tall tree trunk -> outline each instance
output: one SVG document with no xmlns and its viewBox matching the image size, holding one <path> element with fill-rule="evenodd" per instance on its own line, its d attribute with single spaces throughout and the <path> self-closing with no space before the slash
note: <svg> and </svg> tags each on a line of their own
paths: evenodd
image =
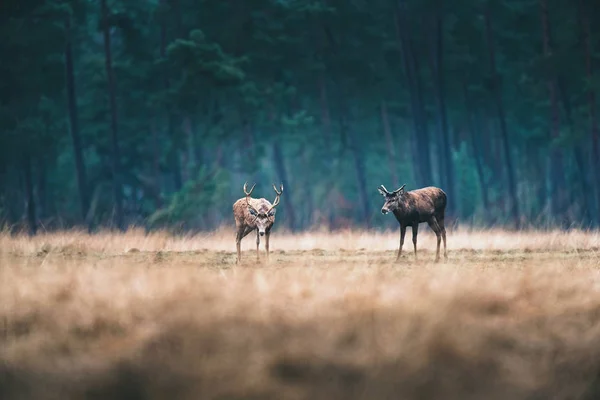
<svg viewBox="0 0 600 400">
<path fill-rule="evenodd" d="M 115 223 L 119 230 L 125 230 L 123 210 L 123 200 L 120 165 L 120 154 L 118 138 L 118 122 L 116 98 L 116 88 L 112 61 L 110 29 L 108 18 L 109 11 L 107 5 L 107 0 L 101 0 L 101 7 L 105 57 L 105 65 L 108 82 L 110 117 L 112 160 L 111 165 L 113 177 L 113 189 L 115 212 Z"/>
<path fill-rule="evenodd" d="M 596 198 L 595 211 L 595 225 L 600 227 L 600 136 L 598 124 L 596 105 L 596 94 L 594 89 L 590 87 L 587 92 L 589 127 L 591 136 L 592 156 L 592 170 L 594 174 Z M 580 4 L 580 14 L 581 12 L 584 39 L 585 53 L 586 75 L 588 82 L 592 82 L 594 75 L 594 66 L 592 57 L 593 51 L 591 36 L 591 27 L 590 18 L 588 13 L 583 12 Z"/>
<path fill-rule="evenodd" d="M 564 199 L 564 185 L 563 162 L 563 156 L 558 146 L 552 146 L 550 158 L 551 188 L 551 211 L 554 218 L 560 218 L 562 223 L 567 222 L 562 218 L 566 217 L 564 210 L 566 206 Z M 550 121 L 551 139 L 557 139 L 560 134 L 560 128 L 559 109 L 557 95 L 556 76 L 549 76 L 547 82 L 551 109 Z M 543 35 L 543 52 L 545 57 L 549 58 L 552 54 L 550 42 L 550 31 L 548 17 L 548 9 L 547 0 L 539 0 Z"/>
<path fill-rule="evenodd" d="M 78 185 L 80 206 L 81 220 L 85 221 L 89 205 L 89 192 L 87 184 L 86 170 L 84 160 L 82 143 L 79 130 L 78 111 L 76 92 L 76 87 L 74 74 L 73 51 L 72 47 L 73 33 L 71 27 L 71 19 L 67 16 L 66 23 L 65 67 L 67 91 L 67 97 L 70 131 L 73 146 L 77 179 Z M 90 225 L 87 229 L 91 229 Z"/>
<path fill-rule="evenodd" d="M 469 133 L 471 146 L 476 166 L 478 178 L 480 186 L 484 212 L 484 219 L 489 222 L 489 191 L 482 158 L 482 154 L 483 154 L 480 137 L 483 133 L 479 128 L 478 124 L 474 120 L 473 112 L 467 85 L 464 83 L 464 93 L 465 105 L 467 116 L 467 122 Z"/>
<path fill-rule="evenodd" d="M 273 154 L 275 167 L 278 175 L 285 189 L 286 187 L 286 197 L 285 201 L 286 219 L 288 225 L 292 231 L 296 230 L 297 225 L 296 222 L 296 215 L 294 205 L 293 194 L 294 190 L 290 191 L 290 187 L 282 150 L 281 145 L 279 140 L 273 140 Z"/>
<path fill-rule="evenodd" d="M 323 71 L 320 75 L 318 84 L 320 96 L 321 120 L 322 131 L 324 139 L 323 166 L 325 171 L 335 171 L 335 159 L 333 156 L 333 135 L 329 100 L 326 75 Z M 326 207 L 327 217 L 327 221 L 329 229 L 333 229 L 336 218 L 336 207 Z M 328 175 L 328 187 L 335 187 L 336 183 L 332 176 Z"/>
<path fill-rule="evenodd" d="M 26 206 L 26 210 L 29 233 L 31 235 L 35 235 L 37 232 L 37 228 L 36 209 L 34 197 L 33 177 L 32 168 L 31 156 L 27 153 L 23 157 L 23 169 L 25 184 Z"/>
<path fill-rule="evenodd" d="M 339 110 L 339 123 L 341 136 L 347 138 L 349 147 L 353 157 L 360 205 L 362 212 L 361 218 L 366 227 L 370 227 L 370 211 L 369 197 L 367 193 L 366 167 L 364 159 L 363 149 L 359 144 L 354 131 L 350 127 L 348 119 L 349 114 L 345 96 L 339 83 L 335 81 L 337 90 Z"/>
<path fill-rule="evenodd" d="M 399 187 L 399 181 L 397 172 L 396 155 L 393 139 L 392 137 L 390 124 L 389 120 L 387 104 L 385 100 L 381 100 L 381 115 L 382 125 L 384 133 L 385 138 L 388 162 L 389 167 L 390 171 L 390 176 L 392 183 L 392 187 L 396 188 Z"/>
<path fill-rule="evenodd" d="M 36 179 L 37 183 L 36 185 L 37 191 L 37 210 L 38 208 L 37 217 L 41 220 L 47 215 L 48 211 L 48 205 L 47 198 L 48 200 L 47 189 L 47 170 L 44 157 L 38 157 L 36 161 L 37 173 Z"/>
<path fill-rule="evenodd" d="M 175 120 L 170 106 L 167 106 L 166 116 L 167 122 L 167 133 L 171 143 L 171 147 L 168 153 L 167 162 L 173 175 L 173 179 L 174 191 L 180 191 L 183 185 L 183 181 L 181 167 L 181 161 L 179 157 L 180 142 L 176 136 L 175 127 Z M 167 35 L 167 25 L 166 12 L 160 24 L 160 55 L 162 59 L 166 59 Z M 167 93 L 170 88 L 170 82 L 167 74 L 165 72 L 164 79 L 164 89 Z M 169 2 L 168 0 L 160 0 L 161 5 L 166 9 Z M 177 30 L 180 31 L 179 21 Z M 175 7 L 179 6 L 175 0 Z"/>
<path fill-rule="evenodd" d="M 510 201 L 510 214 L 516 229 L 520 228 L 519 206 L 518 202 L 515 175 L 512 158 L 510 150 L 510 144 L 502 98 L 502 92 L 500 82 L 500 77 L 497 71 L 495 57 L 495 52 L 491 18 L 490 2 L 487 2 L 484 15 L 487 40 L 487 45 L 489 52 L 489 59 L 492 78 L 492 89 L 496 107 L 496 111 L 500 126 L 500 131 L 503 145 L 503 149 L 507 173 L 508 183 L 508 193 Z"/>
<path fill-rule="evenodd" d="M 353 156 L 357 182 L 357 189 L 359 193 L 359 200 L 361 204 L 362 214 L 362 218 L 366 226 L 370 226 L 370 212 L 369 197 L 367 193 L 365 166 L 362 150 L 358 148 L 358 144 L 354 136 L 354 132 L 350 130 L 348 122 L 348 107 L 345 96 L 339 81 L 333 73 L 332 76 L 332 82 L 334 86 L 337 99 L 340 134 L 342 141 L 342 152 L 344 147 L 344 141 L 347 140 Z M 331 30 L 326 25 L 325 31 L 331 47 L 332 53 L 337 56 L 338 52 L 338 44 Z"/>
<path fill-rule="evenodd" d="M 452 158 L 451 145 L 449 138 L 447 115 L 445 101 L 445 85 L 443 67 L 443 19 L 438 9 L 436 13 L 436 25 L 434 68 L 434 79 L 436 90 L 436 96 L 439 118 L 438 117 L 441 140 L 441 146 L 439 168 L 440 174 L 440 178 L 444 185 L 444 188 L 450 200 L 448 203 L 448 213 L 451 214 L 455 212 L 454 205 L 456 201 L 454 194 L 455 190 L 454 173 L 454 167 Z"/>
<path fill-rule="evenodd" d="M 587 221 L 591 221 L 592 217 L 592 213 L 590 207 L 590 193 L 588 189 L 590 185 L 588 174 L 588 169 L 584 157 L 582 149 L 579 143 L 575 143 L 573 147 L 573 156 L 575 160 L 578 172 L 579 183 L 581 190 L 578 196 L 576 191 L 572 194 L 575 196 L 574 201 L 581 199 L 582 205 L 582 216 Z M 574 124 L 570 99 L 567 93 L 566 85 L 564 76 L 559 75 L 557 80 L 559 93 L 563 106 L 568 126 L 570 132 L 574 132 Z"/>
<path fill-rule="evenodd" d="M 318 83 L 319 89 L 320 98 L 321 118 L 322 129 L 323 135 L 325 142 L 325 147 L 328 152 L 331 147 L 331 142 L 332 130 L 331 117 L 329 107 L 329 103 L 327 93 L 327 88 L 325 74 L 321 72 Z"/>
<path fill-rule="evenodd" d="M 150 126 L 151 130 L 152 140 L 152 169 L 153 181 L 154 189 L 156 193 L 155 200 L 155 208 L 158 209 L 162 208 L 163 204 L 161 194 L 161 182 L 160 161 L 160 157 L 161 151 L 158 130 L 156 126 L 156 120 L 153 119 Z"/>
<path fill-rule="evenodd" d="M 287 171 L 281 146 L 281 140 L 275 137 L 272 141 L 273 159 L 276 171 L 284 187 L 284 189 L 287 188 L 286 193 L 286 200 L 284 205 L 286 212 L 286 220 L 290 229 L 293 231 L 297 229 L 296 214 L 294 204 L 293 190 L 289 191 L 290 188 Z M 276 121 L 276 113 L 274 103 L 271 107 L 271 113 L 270 118 L 273 125 Z"/>
<path fill-rule="evenodd" d="M 395 18 L 396 32 L 400 46 L 409 90 L 412 115 L 414 129 L 411 143 L 414 163 L 415 179 L 417 185 L 428 185 L 432 183 L 431 163 L 429 151 L 428 134 L 426 126 L 426 118 L 423 108 L 422 87 L 416 58 L 408 27 L 408 8 L 405 0 L 399 0 Z"/>
</svg>

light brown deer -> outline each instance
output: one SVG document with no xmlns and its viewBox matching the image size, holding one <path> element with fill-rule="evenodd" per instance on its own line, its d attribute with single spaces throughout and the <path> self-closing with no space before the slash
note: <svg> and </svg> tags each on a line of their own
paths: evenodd
<svg viewBox="0 0 600 400">
<path fill-rule="evenodd" d="M 405 185 L 390 193 L 382 184 L 377 190 L 385 197 L 385 202 L 381 210 L 382 214 L 386 214 L 392 212 L 400 224 L 400 242 L 399 249 L 396 261 L 400 259 L 407 226 L 411 226 L 412 229 L 415 259 L 417 258 L 417 239 L 419 224 L 426 221 L 437 236 L 437 248 L 435 262 L 439 261 L 440 255 L 440 244 L 442 237 L 444 244 L 444 256 L 447 260 L 446 243 L 446 233 L 444 221 L 447 198 L 444 191 L 436 187 L 428 187 L 411 191 L 405 191 Z"/>
<path fill-rule="evenodd" d="M 259 259 L 259 251 L 260 237 L 265 235 L 265 247 L 268 258 L 269 255 L 269 244 L 270 232 L 275 221 L 276 208 L 280 201 L 280 197 L 283 191 L 283 185 L 280 185 L 280 191 L 273 185 L 276 196 L 272 204 L 267 200 L 263 198 L 257 199 L 250 197 L 256 184 L 247 192 L 247 181 L 243 187 L 245 197 L 237 200 L 233 206 L 233 211 L 236 224 L 236 234 L 237 262 L 241 262 L 241 240 L 251 232 L 256 230 L 257 260 Z"/>
</svg>

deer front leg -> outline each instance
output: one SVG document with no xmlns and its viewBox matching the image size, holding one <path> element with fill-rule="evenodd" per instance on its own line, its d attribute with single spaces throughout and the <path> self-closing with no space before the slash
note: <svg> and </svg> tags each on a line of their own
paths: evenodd
<svg viewBox="0 0 600 400">
<path fill-rule="evenodd" d="M 414 222 L 412 226 L 412 231 L 413 235 L 412 239 L 414 247 L 415 261 L 417 258 L 417 244 L 418 226 L 419 226 L 418 222 Z"/>
<path fill-rule="evenodd" d="M 401 223 L 400 230 L 400 243 L 396 261 L 399 261 L 402 253 L 402 250 L 404 242 L 406 230 L 406 226 L 402 224 Z"/>
<path fill-rule="evenodd" d="M 259 259 L 259 251 L 260 237 L 258 229 L 256 231 L 256 250 L 257 262 Z"/>
<path fill-rule="evenodd" d="M 267 258 L 269 258 L 269 245 L 270 233 L 268 230 L 265 235 L 266 235 L 265 249 L 266 249 Z"/>
</svg>

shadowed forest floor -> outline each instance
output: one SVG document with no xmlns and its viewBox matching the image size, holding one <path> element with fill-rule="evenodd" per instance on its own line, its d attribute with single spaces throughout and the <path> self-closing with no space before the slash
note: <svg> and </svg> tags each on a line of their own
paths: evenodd
<svg viewBox="0 0 600 400">
<path fill-rule="evenodd" d="M 242 265 L 236 265 L 234 235 L 228 231 L 188 237 L 173 237 L 163 233 L 147 235 L 135 230 L 122 235 L 106 233 L 90 236 L 75 232 L 56 233 L 29 238 L 0 234 L 0 399 L 34 398 L 189 399 L 315 399 L 426 398 L 465 399 L 598 398 L 600 394 L 600 234 L 577 231 L 545 232 L 460 231 L 449 234 L 449 261 L 434 264 L 435 239 L 429 231 L 419 233 L 419 261 L 414 260 L 410 239 L 401 263 L 394 263 L 398 232 L 376 233 L 363 232 L 272 234 L 270 260 L 256 261 L 254 236 L 245 238 Z"/>
</svg>

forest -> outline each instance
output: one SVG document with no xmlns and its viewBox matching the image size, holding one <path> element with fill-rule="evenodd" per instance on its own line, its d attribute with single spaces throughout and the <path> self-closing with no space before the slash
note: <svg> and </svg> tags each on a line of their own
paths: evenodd
<svg viewBox="0 0 600 400">
<path fill-rule="evenodd" d="M 273 184 L 285 186 L 275 225 L 288 230 L 363 228 L 385 229 L 398 226 L 393 217 L 381 215 L 382 198 L 375 189 L 383 183 L 390 191 L 405 183 L 408 190 L 435 184 L 447 193 L 449 226 L 597 228 L 600 224 L 600 154 L 597 93 L 600 89 L 600 25 L 600 3 L 594 0 L 559 1 L 555 0 L 262 0 L 3 0 L 0 8 L 0 228 L 35 233 L 74 227 L 91 231 L 138 226 L 176 231 L 203 231 L 233 224 L 232 203 L 243 195 L 243 182 L 257 183 L 254 195 L 274 200 Z"/>
</svg>

